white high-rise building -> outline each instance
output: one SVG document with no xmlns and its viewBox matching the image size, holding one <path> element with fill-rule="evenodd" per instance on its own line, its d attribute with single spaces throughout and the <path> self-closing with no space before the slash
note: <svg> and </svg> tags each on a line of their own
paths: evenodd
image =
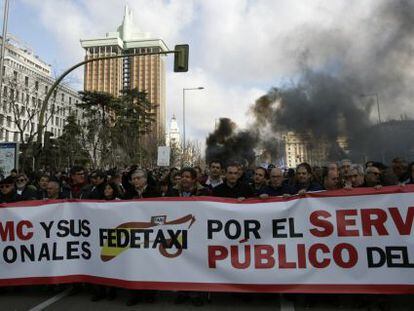
<svg viewBox="0 0 414 311">
<path fill-rule="evenodd" d="M 0 142 L 6 142 L 10 141 L 19 142 L 26 142 L 31 136 L 35 142 L 38 123 L 39 113 L 44 99 L 49 89 L 55 80 L 52 76 L 51 66 L 40 59 L 31 49 L 20 42 L 14 37 L 8 34 L 5 48 L 3 77 L 2 88 L 2 96 L 0 104 Z M 50 98 L 45 117 L 46 131 L 53 133 L 54 138 L 62 135 L 66 119 L 70 114 L 74 114 L 78 119 L 79 123 L 82 118 L 82 111 L 75 105 L 81 101 L 77 91 L 65 85 L 60 85 L 56 90 L 54 95 Z M 0 44 L 4 43 L 1 37 L 0 38 Z M 23 140 L 20 134 L 23 133 Z"/>
</svg>

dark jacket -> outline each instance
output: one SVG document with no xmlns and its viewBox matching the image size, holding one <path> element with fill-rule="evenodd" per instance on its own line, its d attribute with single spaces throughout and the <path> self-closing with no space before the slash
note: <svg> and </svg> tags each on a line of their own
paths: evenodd
<svg viewBox="0 0 414 311">
<path fill-rule="evenodd" d="M 88 198 L 89 194 L 92 189 L 92 185 L 85 183 L 83 184 L 81 184 L 71 185 L 70 190 L 70 197 L 76 199 L 84 199 Z"/>
<path fill-rule="evenodd" d="M 294 190 L 287 182 L 283 182 L 281 186 L 275 188 L 270 185 L 266 186 L 263 190 L 263 191 L 258 194 L 267 194 L 270 196 L 281 196 L 285 194 L 294 194 Z"/>
<path fill-rule="evenodd" d="M 213 189 L 213 195 L 219 197 L 237 198 L 242 197 L 243 197 L 247 198 L 255 196 L 252 190 L 249 185 L 246 184 L 239 181 L 234 187 L 232 187 L 228 186 L 227 182 L 225 180 L 224 183 L 218 186 Z"/>
<path fill-rule="evenodd" d="M 201 184 L 197 183 L 193 190 L 190 192 L 186 192 L 182 190 L 180 186 L 175 187 L 169 190 L 166 196 L 171 197 L 180 197 L 199 196 L 207 196 L 211 194 L 209 189 L 205 187 L 204 188 Z"/>
<path fill-rule="evenodd" d="M 0 203 L 9 203 L 16 202 L 18 201 L 16 197 L 16 193 L 14 189 L 13 192 L 6 196 L 4 196 L 4 195 L 0 193 Z"/>
<path fill-rule="evenodd" d="M 37 200 L 37 191 L 33 186 L 27 185 L 26 185 L 23 190 L 21 194 L 18 194 L 17 189 L 15 190 L 16 194 L 16 200 L 18 201 Z"/>
<path fill-rule="evenodd" d="M 105 199 L 104 194 L 104 190 L 106 185 L 105 182 L 103 182 L 97 186 L 93 186 L 87 195 L 87 199 L 100 200 L 101 200 Z"/>
<path fill-rule="evenodd" d="M 306 192 L 320 191 L 325 189 L 317 182 L 311 182 L 310 184 L 306 185 L 300 184 L 298 183 L 294 184 L 293 189 L 293 193 L 291 194 L 296 194 L 301 190 L 306 190 Z"/>
<path fill-rule="evenodd" d="M 266 183 L 261 184 L 259 188 L 256 188 L 256 187 L 254 183 L 250 183 L 249 185 L 252 190 L 252 191 L 254 195 L 254 196 L 258 196 L 263 193 L 263 192 L 266 188 L 267 187 Z"/>
</svg>

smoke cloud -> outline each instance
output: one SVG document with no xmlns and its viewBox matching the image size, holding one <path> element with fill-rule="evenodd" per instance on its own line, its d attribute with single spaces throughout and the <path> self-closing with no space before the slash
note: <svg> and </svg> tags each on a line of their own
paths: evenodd
<svg viewBox="0 0 414 311">
<path fill-rule="evenodd" d="M 353 21 L 355 27 L 347 27 L 346 20 L 334 28 L 327 29 L 317 25 L 306 25 L 287 36 L 289 49 L 297 51 L 297 62 L 302 71 L 289 84 L 271 88 L 269 92 L 256 100 L 249 112 L 255 116 L 255 124 L 243 134 L 254 133 L 259 138 L 250 148 L 262 145 L 271 138 L 280 139 L 282 133 L 290 131 L 307 136 L 315 145 L 325 141 L 329 145 L 329 160 L 337 160 L 345 156 L 361 161 L 369 158 L 375 160 L 388 160 L 397 150 L 405 155 L 414 156 L 409 150 L 414 150 L 414 132 L 408 129 L 412 129 L 412 122 L 405 120 L 384 122 L 385 118 L 394 117 L 410 111 L 414 94 L 414 47 L 414 1 L 400 0 L 373 2 L 376 6 L 369 9 L 367 14 L 361 16 Z M 346 137 L 350 151 L 347 155 L 336 142 L 339 137 Z M 211 137 L 215 137 L 213 132 L 207 140 L 207 156 L 214 150 Z M 378 126 L 376 95 L 384 124 Z M 227 140 L 222 140 L 221 148 L 228 150 Z M 395 146 L 404 146 L 402 149 Z"/>
</svg>

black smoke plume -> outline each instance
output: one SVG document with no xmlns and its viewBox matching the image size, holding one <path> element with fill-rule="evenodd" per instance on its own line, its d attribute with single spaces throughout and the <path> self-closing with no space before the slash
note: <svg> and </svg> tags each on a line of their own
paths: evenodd
<svg viewBox="0 0 414 311">
<path fill-rule="evenodd" d="M 413 156 L 414 144 L 414 133 L 410 120 L 389 121 L 407 113 L 413 115 L 414 83 L 414 1 L 404 0 L 385 1 L 372 1 L 367 14 L 357 14 L 349 19 L 342 19 L 328 29 L 320 25 L 308 24 L 286 35 L 286 45 L 296 52 L 296 56 L 286 53 L 286 60 L 295 57 L 302 74 L 295 76 L 294 81 L 279 87 L 271 88 L 269 92 L 256 100 L 250 110 L 256 119 L 251 131 L 260 138 L 250 148 L 266 145 L 264 142 L 272 138 L 278 140 L 287 130 L 302 135 L 315 146 L 327 143 L 329 150 L 328 160 L 338 160 L 344 157 L 350 157 L 359 162 L 369 159 L 387 161 L 398 152 L 408 156 Z M 338 144 L 339 137 L 346 137 L 348 146 L 344 151 Z M 223 150 L 233 150 L 225 140 L 220 145 Z M 377 103 L 381 112 L 382 124 L 378 125 Z M 207 146 L 208 154 L 216 144 L 210 145 L 208 139 Z M 350 7 L 359 3 L 350 1 Z"/>
<path fill-rule="evenodd" d="M 228 118 L 221 118 L 215 131 L 209 135 L 207 139 L 206 158 L 207 163 L 213 160 L 219 160 L 224 164 L 235 161 L 245 164 L 246 163 L 253 163 L 255 159 L 255 155 L 254 148 L 256 148 L 258 136 L 252 131 L 238 131 L 235 123 Z"/>
</svg>

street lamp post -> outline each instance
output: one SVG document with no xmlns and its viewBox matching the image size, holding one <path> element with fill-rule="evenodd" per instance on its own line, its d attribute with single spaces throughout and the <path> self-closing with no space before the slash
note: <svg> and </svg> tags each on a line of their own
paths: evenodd
<svg viewBox="0 0 414 311">
<path fill-rule="evenodd" d="M 188 91 L 198 90 L 202 90 L 205 88 L 203 87 L 197 87 L 193 88 L 183 88 L 183 95 L 182 93 L 183 99 L 182 98 L 183 106 L 183 154 L 185 153 L 186 145 L 186 138 L 185 113 L 185 92 Z"/>
<path fill-rule="evenodd" d="M 101 57 L 91 58 L 85 60 L 74 65 L 61 74 L 55 81 L 50 88 L 46 95 L 41 107 L 38 120 L 37 144 L 41 145 L 43 141 L 43 132 L 45 125 L 43 124 L 46 111 L 48 107 L 48 102 L 53 93 L 58 86 L 61 81 L 71 72 L 75 69 L 88 63 L 94 62 L 102 60 L 131 57 L 134 56 L 159 55 L 174 54 L 179 57 L 175 57 L 174 62 L 174 72 L 186 72 L 188 69 L 188 45 L 176 45 L 174 50 L 164 51 L 160 52 L 138 53 L 128 53 L 120 55 L 105 56 Z"/>
<path fill-rule="evenodd" d="M 0 101 L 2 98 L 3 76 L 5 75 L 5 73 L 3 69 L 4 67 L 5 47 L 7 40 L 7 32 L 8 18 L 9 4 L 9 0 L 6 0 L 4 4 L 4 12 L 3 23 L 2 40 L 0 64 Z"/>
</svg>

